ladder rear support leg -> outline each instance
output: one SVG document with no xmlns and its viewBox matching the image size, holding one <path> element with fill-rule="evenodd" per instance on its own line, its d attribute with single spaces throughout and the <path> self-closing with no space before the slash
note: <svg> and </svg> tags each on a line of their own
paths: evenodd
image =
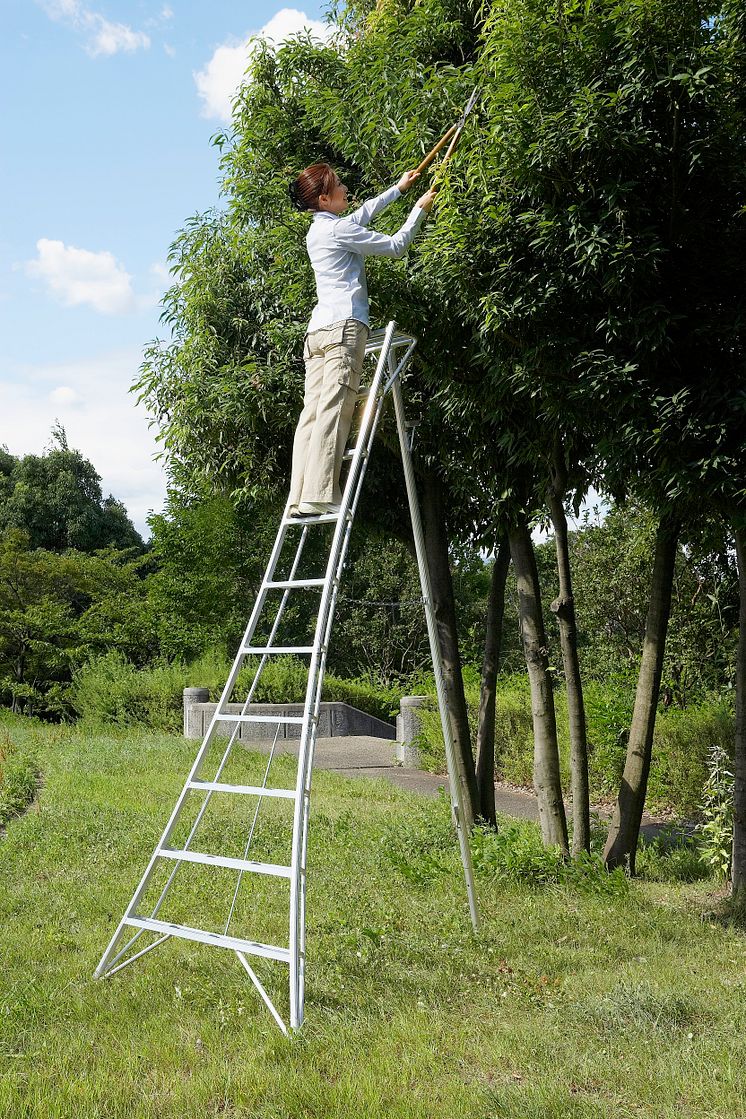
<svg viewBox="0 0 746 1119">
<path fill-rule="evenodd" d="M 476 933 L 479 928 L 479 917 L 475 891 L 469 834 L 472 824 L 468 786 L 462 762 L 455 749 L 447 706 L 442 659 L 432 602 L 432 591 L 417 493 L 415 477 L 407 435 L 405 417 L 399 378 L 393 377 L 391 390 L 396 418 L 421 585 L 425 611 L 448 767 L 450 794 L 455 826 L 457 831 L 465 877 L 472 925 Z"/>
</svg>

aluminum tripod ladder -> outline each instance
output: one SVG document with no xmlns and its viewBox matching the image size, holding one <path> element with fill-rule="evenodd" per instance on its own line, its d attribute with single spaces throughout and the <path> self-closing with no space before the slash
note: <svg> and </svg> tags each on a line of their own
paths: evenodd
<svg viewBox="0 0 746 1119">
<path fill-rule="evenodd" d="M 422 529 L 399 380 L 416 346 L 416 338 L 400 332 L 393 321 L 385 329 L 370 334 L 365 354 L 378 356 L 370 387 L 360 394 L 364 409 L 353 447 L 344 452 L 349 468 L 339 513 L 291 518 L 285 509 L 261 587 L 228 679 L 186 782 L 141 880 L 96 970 L 96 977 L 111 975 L 173 936 L 234 951 L 283 1033 L 289 1030 L 248 958 L 264 958 L 289 965 L 289 1029 L 301 1027 L 304 1011 L 306 870 L 312 769 L 324 675 L 333 618 L 353 522 L 375 433 L 388 395 L 393 398 L 446 749 L 453 818 L 459 840 L 472 923 L 476 931 L 478 919 L 468 835 L 469 821 L 462 806 L 469 803 L 466 777 L 455 750 L 445 700 L 443 678 Z M 238 875 L 225 928 L 219 933 L 159 917 L 180 868 L 196 866 L 215 875 L 215 867 Z M 256 890 L 283 879 L 289 884 L 289 926 L 287 947 L 228 934 L 244 875 L 251 875 Z M 279 655 L 309 656 L 308 680 L 303 716 L 255 714 L 249 708 L 268 658 Z M 207 853 L 191 847 L 214 795 L 249 804 L 250 829 L 241 857 Z M 249 784 L 228 780 L 226 768 L 233 754 L 240 728 L 262 723 L 275 725 L 274 738 L 262 779 Z M 291 837 L 290 859 L 282 863 L 248 859 L 260 809 L 278 805 L 289 812 L 284 822 Z M 277 636 L 292 592 L 321 591 L 312 645 L 282 644 Z M 291 733 L 299 726 L 297 774 L 294 788 L 269 786 L 269 772 L 282 737 Z M 324 577 L 300 578 L 301 557 L 310 534 L 323 524 L 334 526 Z M 229 713 L 227 707 L 245 658 L 259 659 L 255 674 L 240 713 Z M 281 595 L 265 642 L 256 642 L 257 626 L 272 596 Z M 288 540 L 294 555 L 286 578 L 277 578 L 281 556 Z M 198 904 L 207 901 L 211 887 L 204 883 L 191 902 Z M 218 764 L 210 780 L 202 776 L 214 751 Z M 131 953 L 136 942 L 147 932 L 157 938 Z M 186 811 L 187 801 L 200 803 L 193 819 Z M 260 913 L 270 905 L 260 898 Z M 226 744 L 224 735 L 226 723 L 231 729 Z M 172 846 L 182 830 L 181 845 Z M 225 832 L 216 835 L 219 847 Z M 245 815 L 240 815 L 245 835 Z"/>
</svg>

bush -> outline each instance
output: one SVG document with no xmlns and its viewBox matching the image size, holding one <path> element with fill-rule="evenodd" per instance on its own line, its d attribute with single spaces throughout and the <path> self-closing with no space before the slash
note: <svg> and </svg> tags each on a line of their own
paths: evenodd
<svg viewBox="0 0 746 1119">
<path fill-rule="evenodd" d="M 712 699 L 685 709 L 669 709 L 659 713 L 656 725 L 649 789 L 649 801 L 670 805 L 686 816 L 697 816 L 708 774 L 708 752 L 714 747 L 719 749 L 724 756 L 732 759 L 735 739 L 735 719 L 730 704 L 722 699 Z"/>
<path fill-rule="evenodd" d="M 93 726 L 112 725 L 123 728 L 135 725 L 143 725 L 162 731 L 178 730 L 182 724 L 182 691 L 186 674 L 183 665 L 165 663 L 139 670 L 117 651 L 113 651 L 88 662 L 74 674 L 71 690 L 71 700 L 74 709 L 85 723 Z"/>
<path fill-rule="evenodd" d="M 157 664 L 147 669 L 138 669 L 116 651 L 90 661 L 75 674 L 71 691 L 73 708 L 83 721 L 91 725 L 146 726 L 159 730 L 177 732 L 182 728 L 183 688 L 189 686 L 203 686 L 209 689 L 211 700 L 219 698 L 230 670 L 230 664 L 220 652 L 211 650 L 187 666 L 179 662 Z M 401 693 L 396 689 L 377 688 L 364 681 L 350 681 L 327 675 L 324 682 L 323 699 L 348 703 L 378 718 L 389 721 L 398 708 Z M 304 702 L 307 683 L 307 667 L 292 657 L 280 657 L 265 666 L 253 697 L 254 702 L 278 703 Z M 254 677 L 258 661 L 253 658 L 244 663 L 238 677 L 233 699 L 241 702 L 246 696 Z"/>
<path fill-rule="evenodd" d="M 687 816 L 696 816 L 707 774 L 707 749 L 716 744 L 732 757 L 734 738 L 734 719 L 729 703 L 719 698 L 683 709 L 665 709 L 658 712 L 647 802 L 658 807 L 668 806 Z M 634 701 L 635 681 L 622 676 L 602 682 L 591 680 L 584 684 L 591 798 L 602 802 L 617 795 L 623 770 Z M 495 756 L 496 779 L 530 788 L 533 777 L 533 732 L 529 681 L 524 673 L 499 677 L 496 698 Z M 422 676 L 416 683 L 422 693 L 433 695 L 432 707 L 422 711 L 422 732 L 417 743 L 424 768 L 441 773 L 445 771 L 445 753 L 433 679 Z M 554 695 L 563 787 L 569 787 L 569 731 L 564 688 L 557 688 Z M 476 736 L 479 701 L 479 683 L 474 674 L 467 676 L 465 688 L 472 735 Z"/>
</svg>

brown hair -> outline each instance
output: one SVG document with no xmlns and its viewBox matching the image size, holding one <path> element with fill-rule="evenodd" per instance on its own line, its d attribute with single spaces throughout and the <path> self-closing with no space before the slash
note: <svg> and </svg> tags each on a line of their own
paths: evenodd
<svg viewBox="0 0 746 1119">
<path fill-rule="evenodd" d="M 336 173 L 328 163 L 317 163 L 304 169 L 289 186 L 290 197 L 295 207 L 300 210 L 312 210 L 317 211 L 319 199 L 322 194 L 329 194 L 335 185 Z"/>
</svg>

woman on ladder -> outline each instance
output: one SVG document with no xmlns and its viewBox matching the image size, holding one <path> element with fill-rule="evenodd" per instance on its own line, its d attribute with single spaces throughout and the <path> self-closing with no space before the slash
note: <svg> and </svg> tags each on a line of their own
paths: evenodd
<svg viewBox="0 0 746 1119">
<path fill-rule="evenodd" d="M 397 184 L 343 218 L 348 202 L 348 190 L 330 165 L 321 163 L 307 167 L 288 188 L 295 208 L 315 212 L 306 242 L 316 281 L 317 299 L 304 341 L 305 383 L 303 407 L 295 434 L 288 513 L 293 517 L 338 512 L 341 500 L 339 481 L 343 453 L 350 429 L 369 330 L 369 309 L 364 257 L 371 255 L 402 258 L 434 202 L 435 190 L 429 190 L 418 201 L 399 230 L 391 236 L 368 229 L 371 220 L 386 207 L 401 198 L 420 177 L 418 170 L 406 172 Z"/>
</svg>

